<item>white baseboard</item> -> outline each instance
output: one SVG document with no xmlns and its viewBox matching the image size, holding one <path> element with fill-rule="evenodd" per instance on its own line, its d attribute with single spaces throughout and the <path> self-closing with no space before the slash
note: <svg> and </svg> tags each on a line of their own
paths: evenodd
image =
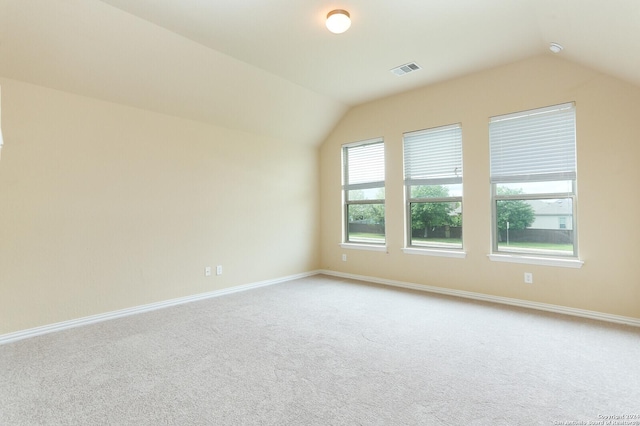
<svg viewBox="0 0 640 426">
<path fill-rule="evenodd" d="M 316 275 L 320 272 L 311 270 L 310 272 L 242 285 L 232 287 L 194 295 L 148 304 L 105 313 L 80 318 L 76 319 L 28 329 L 16 332 L 0 335 L 0 345 L 41 335 L 86 325 L 109 320 L 187 303 L 254 289 L 284 282 Z"/>
<path fill-rule="evenodd" d="M 316 270 L 294 275 L 227 288 L 213 291 L 134 307 L 47 325 L 6 334 L 0 336 L 0 345 L 41 335 L 141 313 L 178 305 L 258 288 L 321 274 L 403 288 L 509 305 L 551 312 L 586 318 L 640 327 L 640 319 L 603 313 L 599 312 L 515 299 L 445 288 L 360 275 L 350 274 L 327 270 Z"/>
<path fill-rule="evenodd" d="M 539 310 L 597 320 L 640 327 L 640 318 L 621 316 L 594 311 L 585 310 L 549 304 L 534 302 L 523 300 L 452 289 L 379 278 L 338 272 L 329 270 L 322 270 L 318 273 L 342 278 L 351 279 L 385 285 L 441 294 L 470 299 L 485 301 Z"/>
</svg>

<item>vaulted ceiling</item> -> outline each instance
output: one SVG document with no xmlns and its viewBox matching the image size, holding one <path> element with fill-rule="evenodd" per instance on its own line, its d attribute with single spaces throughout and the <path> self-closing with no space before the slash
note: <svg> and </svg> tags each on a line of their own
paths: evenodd
<svg viewBox="0 0 640 426">
<path fill-rule="evenodd" d="M 0 76 L 149 110 L 307 144 L 319 144 L 348 108 L 360 103 L 533 56 L 549 53 L 549 42 L 557 42 L 566 47 L 558 56 L 640 85 L 640 0 L 268 0 L 0 0 Z M 326 14 L 334 8 L 348 9 L 352 17 L 352 29 L 341 35 L 330 34 L 323 25 Z M 409 62 L 417 62 L 423 69 L 398 78 L 389 69 Z"/>
</svg>

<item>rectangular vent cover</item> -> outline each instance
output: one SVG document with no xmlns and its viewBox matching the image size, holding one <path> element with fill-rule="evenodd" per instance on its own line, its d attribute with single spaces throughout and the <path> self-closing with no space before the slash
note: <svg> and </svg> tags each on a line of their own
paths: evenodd
<svg viewBox="0 0 640 426">
<path fill-rule="evenodd" d="M 401 76 L 411 72 L 413 72 L 422 69 L 419 65 L 414 62 L 406 64 L 405 64 L 392 69 L 391 68 L 391 72 L 397 76 Z"/>
</svg>

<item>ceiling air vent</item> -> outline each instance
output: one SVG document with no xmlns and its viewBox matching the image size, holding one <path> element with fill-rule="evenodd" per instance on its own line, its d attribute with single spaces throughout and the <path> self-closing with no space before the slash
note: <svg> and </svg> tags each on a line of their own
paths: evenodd
<svg viewBox="0 0 640 426">
<path fill-rule="evenodd" d="M 401 76 L 411 72 L 413 72 L 422 69 L 419 65 L 414 62 L 406 64 L 405 64 L 392 69 L 391 68 L 391 72 L 397 76 Z"/>
</svg>

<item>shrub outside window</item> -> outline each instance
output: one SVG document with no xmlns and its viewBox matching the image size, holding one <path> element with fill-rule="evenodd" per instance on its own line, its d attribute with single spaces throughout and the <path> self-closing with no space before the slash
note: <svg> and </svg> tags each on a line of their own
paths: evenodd
<svg viewBox="0 0 640 426">
<path fill-rule="evenodd" d="M 381 138 L 343 146 L 343 199 L 344 233 L 343 242 L 350 243 L 385 245 L 385 235 L 385 167 L 384 144 Z"/>
<path fill-rule="evenodd" d="M 576 153 L 575 104 L 570 103 L 490 118 L 490 147 L 494 253 L 522 254 L 548 256 L 577 257 L 576 212 Z"/>
<path fill-rule="evenodd" d="M 418 248 L 462 249 L 462 134 L 460 123 L 404 134 L 404 160 L 407 237 L 407 247 Z"/>
</svg>

